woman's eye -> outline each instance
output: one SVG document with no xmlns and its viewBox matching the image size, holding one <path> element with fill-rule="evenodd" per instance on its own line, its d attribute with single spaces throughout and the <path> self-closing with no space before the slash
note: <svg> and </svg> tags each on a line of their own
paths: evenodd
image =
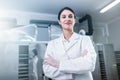
<svg viewBox="0 0 120 80">
<path fill-rule="evenodd" d="M 71 15 L 67 16 L 70 18 L 73 18 L 73 16 Z"/>
<path fill-rule="evenodd" d="M 62 16 L 62 18 L 66 18 L 66 16 Z"/>
</svg>

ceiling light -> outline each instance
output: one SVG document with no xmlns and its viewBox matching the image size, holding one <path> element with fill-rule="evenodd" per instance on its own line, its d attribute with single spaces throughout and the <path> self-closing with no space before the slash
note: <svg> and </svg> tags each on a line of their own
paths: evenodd
<svg viewBox="0 0 120 80">
<path fill-rule="evenodd" d="M 120 0 L 116 0 L 114 1 L 105 7 L 101 10 L 100 9 L 100 13 L 103 13 L 107 11 L 116 5 L 120 2 Z"/>
</svg>

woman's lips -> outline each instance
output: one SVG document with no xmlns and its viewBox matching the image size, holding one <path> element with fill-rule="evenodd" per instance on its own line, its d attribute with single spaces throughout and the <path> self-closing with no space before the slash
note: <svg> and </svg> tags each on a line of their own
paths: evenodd
<svg viewBox="0 0 120 80">
<path fill-rule="evenodd" d="M 69 25 L 73 23 L 71 22 L 65 22 L 64 24 L 65 24 Z"/>
</svg>

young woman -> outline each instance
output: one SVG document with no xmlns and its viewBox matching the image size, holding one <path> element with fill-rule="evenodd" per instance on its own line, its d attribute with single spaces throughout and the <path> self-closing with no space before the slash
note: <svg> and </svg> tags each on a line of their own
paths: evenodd
<svg viewBox="0 0 120 80">
<path fill-rule="evenodd" d="M 71 8 L 67 7 L 66 7 L 62 9 L 61 9 L 58 15 L 58 21 L 62 28 L 63 33 L 62 33 L 60 37 L 54 40 L 51 40 L 48 44 L 45 55 L 45 58 L 43 64 L 43 68 L 44 74 L 48 77 L 53 79 L 54 80 L 93 80 L 91 72 L 93 71 L 95 67 L 96 57 L 96 53 L 93 46 L 91 39 L 90 40 L 89 36 L 83 36 L 78 34 L 74 32 L 73 28 L 75 23 L 75 17 L 76 17 L 74 12 Z"/>
</svg>

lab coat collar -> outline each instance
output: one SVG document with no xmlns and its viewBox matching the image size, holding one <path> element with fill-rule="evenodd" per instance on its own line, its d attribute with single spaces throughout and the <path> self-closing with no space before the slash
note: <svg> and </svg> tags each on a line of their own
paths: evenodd
<svg viewBox="0 0 120 80">
<path fill-rule="evenodd" d="M 76 34 L 78 33 L 73 33 L 69 40 L 70 41 L 70 45 L 68 46 L 66 50 L 64 49 L 65 51 L 66 52 L 70 49 L 77 43 L 79 38 L 80 38 L 80 35 Z M 64 47 L 63 48 L 64 44 L 63 46 L 63 41 L 68 41 L 64 38 L 63 33 L 60 37 L 62 41 L 61 40 L 62 45 L 63 49 Z"/>
<path fill-rule="evenodd" d="M 80 38 L 80 35 L 74 32 L 70 38 L 69 40 L 70 42 Z M 60 37 L 62 40 L 63 41 L 67 41 L 64 37 L 63 32 Z M 79 36 L 78 37 L 78 35 L 79 35 Z"/>
</svg>

